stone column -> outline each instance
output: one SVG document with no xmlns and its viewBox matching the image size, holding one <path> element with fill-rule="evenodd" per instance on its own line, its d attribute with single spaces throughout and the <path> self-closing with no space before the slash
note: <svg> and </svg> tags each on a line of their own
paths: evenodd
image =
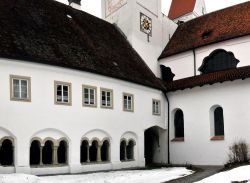
<svg viewBox="0 0 250 183">
<path fill-rule="evenodd" d="M 97 162 L 101 162 L 102 161 L 101 158 L 101 145 L 98 144 L 97 149 Z"/>
<path fill-rule="evenodd" d="M 54 165 L 58 165 L 58 155 L 57 157 L 58 146 L 53 146 L 52 160 L 52 164 Z"/>
<path fill-rule="evenodd" d="M 44 146 L 41 145 L 40 148 L 40 161 L 39 165 L 42 166 L 43 164 L 42 158 L 43 148 Z"/>
<path fill-rule="evenodd" d="M 89 163 L 90 162 L 89 151 L 90 147 L 89 149 L 89 145 L 87 145 L 87 161 L 85 162 Z"/>
</svg>

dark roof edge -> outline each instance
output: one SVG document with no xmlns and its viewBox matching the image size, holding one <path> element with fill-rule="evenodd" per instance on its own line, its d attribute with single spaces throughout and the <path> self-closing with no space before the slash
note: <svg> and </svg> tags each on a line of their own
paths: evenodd
<svg viewBox="0 0 250 183">
<path fill-rule="evenodd" d="M 191 89 L 198 86 L 203 87 L 201 86 L 208 85 L 212 85 L 216 83 L 222 83 L 228 81 L 232 81 L 241 79 L 243 80 L 247 78 L 250 78 L 250 66 L 249 66 L 240 67 L 240 68 L 225 70 L 212 73 L 195 76 L 190 77 L 177 80 L 170 82 L 163 82 L 167 90 L 167 92 L 174 92 L 180 90 L 189 89 L 187 88 Z"/>
</svg>

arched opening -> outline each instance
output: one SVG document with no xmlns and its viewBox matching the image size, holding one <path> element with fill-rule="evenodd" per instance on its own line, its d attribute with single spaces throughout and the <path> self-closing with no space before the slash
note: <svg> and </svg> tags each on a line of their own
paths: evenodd
<svg viewBox="0 0 250 183">
<path fill-rule="evenodd" d="M 151 127 L 145 131 L 144 135 L 145 141 L 144 139 L 145 157 L 146 165 L 150 165 L 156 163 L 156 159 L 159 154 L 157 153 L 160 152 L 160 139 L 159 134 L 160 128 L 158 127 Z"/>
<path fill-rule="evenodd" d="M 53 156 L 52 158 L 53 154 L 53 142 L 49 140 L 47 141 L 46 141 L 43 148 L 42 155 L 43 164 L 52 164 L 53 162 Z"/>
<path fill-rule="evenodd" d="M 175 112 L 174 119 L 175 134 L 175 138 L 184 138 L 184 116 L 182 110 L 179 109 Z"/>
<path fill-rule="evenodd" d="M 121 161 L 125 161 L 126 159 L 126 141 L 124 140 L 123 139 L 120 143 L 120 159 Z"/>
<path fill-rule="evenodd" d="M 81 163 L 85 163 L 88 162 L 89 158 L 88 156 L 89 150 L 89 142 L 87 140 L 83 140 L 85 141 L 82 141 L 81 146 L 81 158 L 80 159 Z"/>
<path fill-rule="evenodd" d="M 39 165 L 40 163 L 40 147 L 41 145 L 39 141 L 37 140 L 33 140 L 30 147 L 30 165 Z"/>
<path fill-rule="evenodd" d="M 134 147 L 135 145 L 134 141 L 130 140 L 126 148 L 127 156 L 127 160 L 134 160 Z"/>
<path fill-rule="evenodd" d="M 214 126 L 215 132 L 214 130 L 215 136 L 224 136 L 224 123 L 223 108 L 221 107 L 217 107 L 214 111 Z"/>
<path fill-rule="evenodd" d="M 0 149 L 1 165 L 4 166 L 12 166 L 13 164 L 13 145 L 11 140 L 7 139 L 6 139 L 2 142 L 1 151 Z"/>
<path fill-rule="evenodd" d="M 101 148 L 101 160 L 104 161 L 109 161 L 109 151 L 110 145 L 108 140 L 105 140 L 103 143 L 102 147 Z"/>
<path fill-rule="evenodd" d="M 94 140 L 91 145 L 89 149 L 89 154 L 91 163 L 92 162 L 96 162 L 97 160 L 97 154 L 98 142 L 95 140 Z"/>
<path fill-rule="evenodd" d="M 66 164 L 67 162 L 67 146 L 68 146 L 66 141 L 62 140 L 61 142 L 60 140 L 59 146 L 57 151 L 58 161 L 59 164 Z"/>
</svg>

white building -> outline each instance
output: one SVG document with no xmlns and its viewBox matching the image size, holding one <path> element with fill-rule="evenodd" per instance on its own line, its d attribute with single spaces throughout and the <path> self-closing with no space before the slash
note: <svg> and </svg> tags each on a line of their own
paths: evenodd
<svg viewBox="0 0 250 183">
<path fill-rule="evenodd" d="M 175 164 L 220 165 L 226 161 L 229 146 L 239 137 L 249 141 L 248 128 L 248 89 L 248 79 L 250 71 L 248 67 L 235 68 L 238 66 L 248 66 L 247 51 L 249 40 L 249 18 L 250 2 L 196 18 L 179 25 L 161 13 L 161 0 L 103 0 L 102 8 L 104 21 L 79 10 L 80 0 L 70 1 L 71 7 L 52 0 L 1 0 L 0 5 L 0 72 L 2 87 L 0 94 L 0 112 L 0 173 L 18 172 L 40 174 L 79 173 L 88 171 L 107 170 L 136 167 L 143 167 L 147 164 L 156 163 L 164 164 L 171 163 Z M 204 14 L 205 7 L 203 0 L 191 2 L 196 16 Z M 177 2 L 173 2 L 171 13 L 175 12 Z M 231 20 L 230 27 L 224 15 Z M 185 14 L 181 13 L 181 22 Z M 235 107 L 241 105 L 243 109 Z M 213 64 L 215 60 L 219 64 Z"/>
</svg>

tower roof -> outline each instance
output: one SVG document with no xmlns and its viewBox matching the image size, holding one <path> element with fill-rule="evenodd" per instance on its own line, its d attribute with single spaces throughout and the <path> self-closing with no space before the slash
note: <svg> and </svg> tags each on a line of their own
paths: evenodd
<svg viewBox="0 0 250 183">
<path fill-rule="evenodd" d="M 173 20 L 186 14 L 193 12 L 196 2 L 196 0 L 172 0 L 171 6 L 169 12 L 168 17 Z"/>
</svg>

